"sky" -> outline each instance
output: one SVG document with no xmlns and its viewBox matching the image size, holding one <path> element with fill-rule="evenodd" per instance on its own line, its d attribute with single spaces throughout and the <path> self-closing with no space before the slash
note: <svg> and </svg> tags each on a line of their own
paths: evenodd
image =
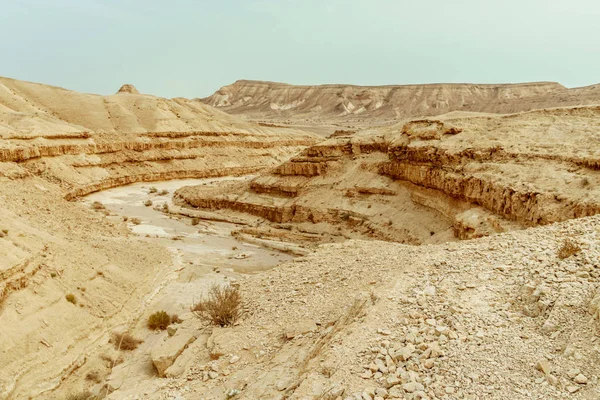
<svg viewBox="0 0 600 400">
<path fill-rule="evenodd" d="M 241 79 L 265 80 L 301 84 L 343 83 L 365 85 L 432 83 L 502 83 L 536 81 L 557 81 L 570 88 L 600 83 L 600 0 L 252 0 L 0 0 L 0 76 L 50 84 L 88 93 L 109 94 L 116 92 L 122 83 L 132 83 L 143 93 L 167 97 L 202 97 L 210 95 L 220 87 Z"/>
</svg>

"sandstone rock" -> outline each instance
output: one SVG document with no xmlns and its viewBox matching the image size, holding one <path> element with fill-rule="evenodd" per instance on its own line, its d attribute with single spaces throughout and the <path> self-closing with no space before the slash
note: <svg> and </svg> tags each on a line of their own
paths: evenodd
<svg viewBox="0 0 600 400">
<path fill-rule="evenodd" d="M 550 374 L 551 370 L 551 366 L 549 362 L 546 360 L 541 360 L 536 364 L 536 368 L 540 371 L 547 375 Z"/>
<path fill-rule="evenodd" d="M 422 391 L 424 390 L 424 386 L 420 383 L 416 382 L 413 381 L 402 385 L 402 387 L 406 392 L 411 393 L 415 392 L 416 391 Z"/>
<path fill-rule="evenodd" d="M 118 90 L 117 94 L 127 93 L 128 94 L 140 94 L 140 92 L 131 84 L 125 84 L 121 86 L 122 87 Z"/>
<path fill-rule="evenodd" d="M 586 384 L 588 383 L 588 379 L 585 375 L 581 374 L 579 374 L 573 378 L 574 382 L 575 382 L 579 384 Z"/>
<path fill-rule="evenodd" d="M 168 338 L 163 342 L 161 342 L 154 346 L 151 351 L 151 359 L 160 377 L 164 377 L 165 371 L 174 363 L 177 358 L 187 347 L 191 343 L 196 339 L 196 331 L 180 329 L 173 336 Z"/>
</svg>

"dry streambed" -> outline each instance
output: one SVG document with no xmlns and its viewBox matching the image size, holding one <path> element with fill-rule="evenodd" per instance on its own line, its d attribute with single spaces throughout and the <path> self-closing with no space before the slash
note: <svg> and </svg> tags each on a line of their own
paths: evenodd
<svg viewBox="0 0 600 400">
<path fill-rule="evenodd" d="M 181 351 L 187 347 L 196 356 L 199 351 L 207 351 L 205 346 L 208 335 L 202 332 L 202 324 L 190 311 L 190 307 L 201 298 L 210 286 L 215 283 L 233 282 L 244 273 L 251 273 L 271 268 L 294 257 L 290 254 L 250 243 L 240 242 L 230 234 L 240 226 L 229 222 L 192 218 L 173 212 L 179 209 L 171 203 L 172 193 L 180 187 L 190 185 L 215 184 L 227 180 L 246 180 L 252 177 L 222 178 L 182 180 L 128 185 L 92 194 L 83 199 L 93 208 L 107 214 L 109 218 L 126 220 L 133 232 L 147 240 L 149 245 L 166 247 L 172 254 L 173 263 L 171 268 L 155 279 L 155 287 L 146 297 L 140 307 L 138 315 L 133 316 L 131 325 L 116 328 L 121 332 L 127 331 L 143 342 L 133 351 L 116 351 L 112 344 L 106 344 L 97 356 L 90 356 L 82 373 L 94 384 L 92 392 L 104 394 L 115 391 L 111 397 L 121 398 L 129 393 L 139 393 L 140 383 L 149 394 L 164 384 L 165 380 L 156 380 L 158 363 L 161 375 L 175 376 L 185 368 L 186 359 L 191 359 L 191 354 L 181 356 Z M 183 320 L 167 331 L 153 331 L 147 328 L 148 317 L 160 309 Z"/>
</svg>

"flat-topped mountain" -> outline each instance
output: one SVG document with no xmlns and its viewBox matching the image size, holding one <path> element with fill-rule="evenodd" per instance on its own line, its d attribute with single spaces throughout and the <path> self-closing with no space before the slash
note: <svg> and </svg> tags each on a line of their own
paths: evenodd
<svg viewBox="0 0 600 400">
<path fill-rule="evenodd" d="M 557 96 L 552 104 L 543 103 L 545 107 L 560 105 L 562 97 L 568 97 L 573 89 L 568 89 L 556 82 L 539 82 L 515 84 L 435 84 L 413 85 L 362 86 L 350 85 L 319 85 L 303 86 L 261 81 L 240 80 L 230 85 L 224 86 L 211 96 L 198 100 L 232 114 L 240 114 L 257 119 L 336 119 L 359 120 L 365 118 L 392 119 L 409 117 L 438 115 L 453 111 L 488 112 L 504 112 L 514 104 L 519 111 L 533 108 L 549 96 Z M 600 98 L 600 91 L 592 90 L 594 98 Z"/>
</svg>

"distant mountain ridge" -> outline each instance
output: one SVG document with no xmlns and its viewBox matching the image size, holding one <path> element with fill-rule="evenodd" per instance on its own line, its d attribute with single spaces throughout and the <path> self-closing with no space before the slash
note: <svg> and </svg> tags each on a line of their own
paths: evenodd
<svg viewBox="0 0 600 400">
<path fill-rule="evenodd" d="M 570 89 L 556 82 L 538 82 L 507 84 L 433 84 L 366 86 L 336 84 L 314 85 L 293 85 L 275 82 L 244 80 L 240 80 L 221 88 L 211 96 L 197 100 L 232 114 L 239 114 L 256 119 L 344 119 L 353 120 L 365 118 L 392 119 L 421 116 L 432 116 L 454 111 L 497 113 L 505 113 L 523 111 L 540 108 L 600 103 L 600 85 Z"/>
</svg>

